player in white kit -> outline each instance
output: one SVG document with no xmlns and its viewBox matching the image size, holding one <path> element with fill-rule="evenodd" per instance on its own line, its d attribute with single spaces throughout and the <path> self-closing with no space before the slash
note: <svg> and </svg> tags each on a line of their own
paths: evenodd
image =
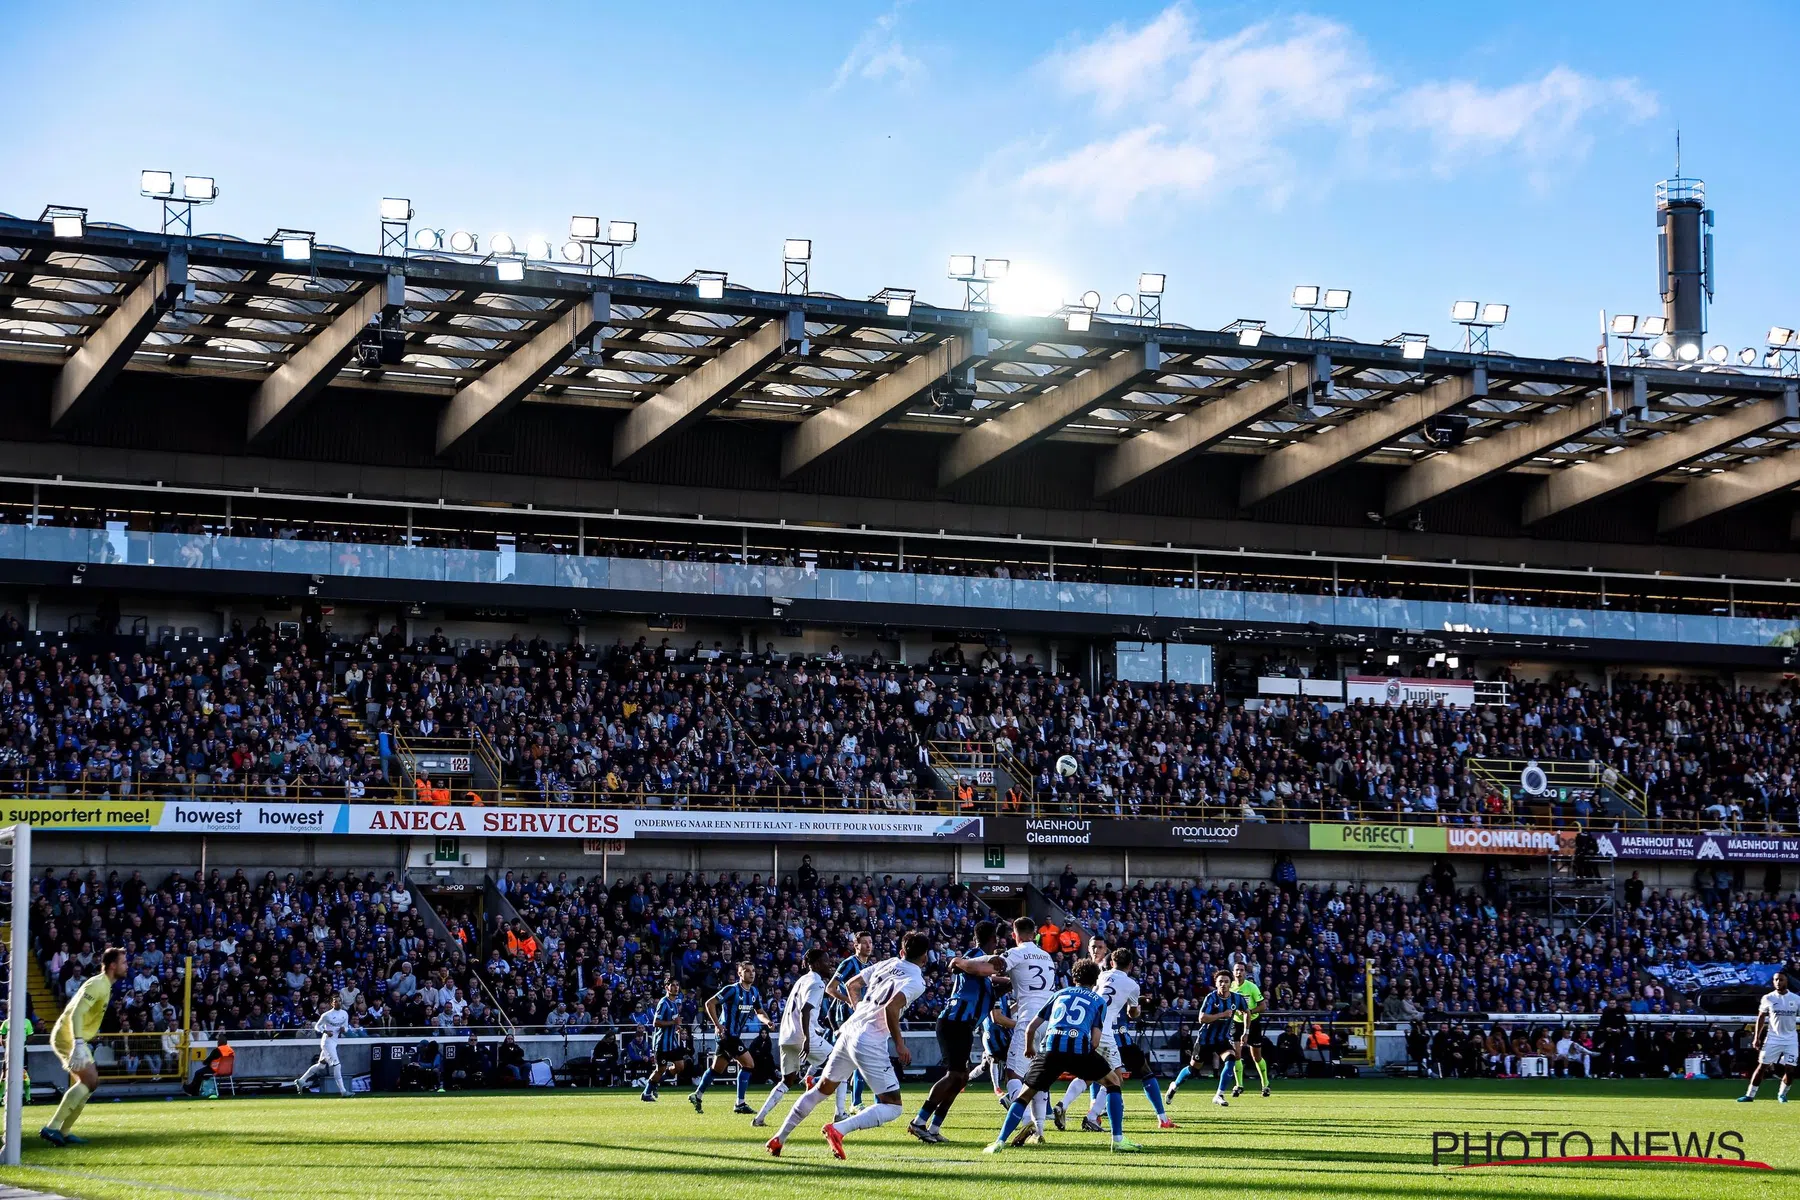
<svg viewBox="0 0 1800 1200">
<path fill-rule="evenodd" d="M 1773 990 L 1763 996 L 1759 1004 L 1753 1036 L 1753 1045 L 1759 1052 L 1758 1064 L 1751 1075 L 1746 1094 L 1738 1102 L 1750 1102 L 1755 1099 L 1760 1081 L 1765 1074 L 1781 1073 L 1778 1101 L 1787 1102 L 1790 1083 L 1800 1061 L 1800 995 L 1791 992 L 1786 972 L 1777 972 L 1773 977 Z"/>
<path fill-rule="evenodd" d="M 807 971 L 795 981 L 784 1002 L 779 1030 L 780 1078 L 751 1122 L 754 1127 L 764 1127 L 767 1116 L 786 1093 L 801 1082 L 809 1067 L 824 1064 L 832 1046 L 823 1034 L 822 1025 L 825 984 L 822 974 L 827 965 L 827 953 L 823 947 L 815 946 L 806 953 Z"/>
<path fill-rule="evenodd" d="M 852 1132 L 884 1125 L 902 1115 L 900 1084 L 889 1052 L 904 1068 L 912 1059 L 900 1033 L 900 1016 L 926 990 L 922 969 L 932 949 L 928 935 L 917 931 L 905 934 L 901 942 L 902 955 L 868 967 L 850 981 L 846 991 L 856 1006 L 841 1025 L 820 1079 L 794 1102 L 776 1135 L 765 1144 L 769 1154 L 779 1157 L 788 1137 L 813 1108 L 859 1072 L 876 1094 L 876 1103 L 842 1119 L 825 1125 L 822 1132 L 834 1156 L 844 1159 L 843 1139 Z"/>
<path fill-rule="evenodd" d="M 344 1011 L 340 995 L 333 995 L 330 1006 L 315 1022 L 314 1028 L 321 1036 L 319 1059 L 300 1077 L 293 1082 L 298 1094 L 304 1094 L 311 1080 L 329 1070 L 333 1076 L 341 1097 L 348 1099 L 350 1095 L 342 1076 L 338 1050 L 339 1041 L 349 1025 L 349 1015 Z"/>
<path fill-rule="evenodd" d="M 1011 986 L 1013 1017 L 1018 1026 L 1009 1044 L 1005 1069 L 1007 1103 L 1011 1102 L 1024 1087 L 1024 1080 L 1032 1064 L 1022 1032 L 1050 1001 L 1057 991 L 1054 960 L 1036 943 L 1037 927 L 1032 918 L 1024 915 L 1013 922 L 1014 947 L 1004 953 Z M 1049 1114 L 1050 1097 L 1040 1091 L 1032 1100 L 1030 1134 L 1021 1129 L 1018 1144 L 1043 1144 L 1044 1122 Z"/>
</svg>

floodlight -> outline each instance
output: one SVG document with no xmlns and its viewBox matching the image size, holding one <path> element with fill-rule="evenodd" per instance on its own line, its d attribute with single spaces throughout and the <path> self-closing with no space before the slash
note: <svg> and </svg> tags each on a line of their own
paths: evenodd
<svg viewBox="0 0 1800 1200">
<path fill-rule="evenodd" d="M 1292 304 L 1296 307 L 1305 308 L 1317 305 L 1320 298 L 1320 288 L 1313 285 L 1297 285 L 1292 292 Z"/>
<path fill-rule="evenodd" d="M 975 256 L 969 255 L 954 254 L 949 256 L 948 273 L 951 278 L 964 279 L 974 278 L 976 274 Z"/>
<path fill-rule="evenodd" d="M 1667 331 L 1668 321 L 1666 316 L 1657 315 L 1644 317 L 1639 329 L 1641 335 L 1658 338 L 1662 337 Z"/>
<path fill-rule="evenodd" d="M 490 241 L 490 252 L 499 255 L 510 255 L 516 253 L 516 244 L 513 238 L 502 231 L 491 236 Z"/>
<path fill-rule="evenodd" d="M 1714 363 L 1723 364 L 1728 360 L 1730 353 L 1727 347 L 1722 344 L 1716 344 L 1707 350 L 1707 358 Z"/>
<path fill-rule="evenodd" d="M 185 176 L 183 180 L 183 197 L 189 201 L 202 202 L 210 202 L 217 198 L 216 180 L 212 177 Z"/>
<path fill-rule="evenodd" d="M 423 250 L 435 250 L 441 247 L 443 239 L 441 231 L 426 228 L 418 230 L 414 235 L 414 247 Z"/>
<path fill-rule="evenodd" d="M 1481 313 L 1481 319 L 1482 323 L 1494 326 L 1502 325 L 1507 321 L 1509 310 L 1509 305 L 1502 303 L 1487 303 L 1482 306 Z"/>
<path fill-rule="evenodd" d="M 1141 273 L 1138 282 L 1138 293 L 1144 295 L 1160 295 L 1164 292 L 1166 281 L 1166 275 L 1162 273 Z"/>
<path fill-rule="evenodd" d="M 413 217 L 413 210 L 409 200 L 404 198 L 383 198 L 380 202 L 380 216 L 383 221 L 399 222 L 408 221 Z"/>
<path fill-rule="evenodd" d="M 1758 353 L 1753 347 L 1745 347 L 1738 352 L 1738 361 L 1743 365 L 1748 366 L 1753 365 L 1756 361 Z"/>
<path fill-rule="evenodd" d="M 1458 669 L 1460 661 L 1459 656 L 1446 656 L 1445 660 L 1445 665 L 1451 669 Z"/>
<path fill-rule="evenodd" d="M 497 278 L 502 282 L 521 282 L 524 277 L 524 261 L 514 258 L 502 258 L 496 262 Z"/>
<path fill-rule="evenodd" d="M 459 253 L 472 253 L 476 250 L 478 243 L 476 236 L 465 230 L 456 230 L 449 236 L 449 246 L 452 251 Z"/>
<path fill-rule="evenodd" d="M 313 244 L 311 238 L 297 235 L 283 236 L 279 239 L 283 260 L 288 261 L 308 261 L 312 258 Z"/>
<path fill-rule="evenodd" d="M 718 300 L 722 298 L 725 284 L 725 277 L 721 275 L 709 275 L 700 277 L 695 281 L 698 297 L 704 300 Z"/>
<path fill-rule="evenodd" d="M 1688 342 L 1680 345 L 1677 351 L 1677 357 L 1684 362 L 1696 362 L 1700 356 L 1700 346 L 1696 343 Z"/>
<path fill-rule="evenodd" d="M 1084 333 L 1090 330 L 1092 318 L 1092 312 L 1084 308 L 1078 308 L 1068 312 L 1065 316 L 1066 329 L 1072 333 Z"/>
<path fill-rule="evenodd" d="M 622 246 L 635 244 L 638 236 L 637 222 L 624 220 L 609 220 L 607 228 L 607 242 Z"/>
<path fill-rule="evenodd" d="M 1634 333 L 1637 323 L 1637 316 L 1630 314 L 1617 314 L 1612 317 L 1610 327 L 1612 333 L 1616 335 L 1630 335 Z"/>
<path fill-rule="evenodd" d="M 1350 302 L 1351 293 L 1349 289 L 1326 289 L 1320 306 L 1331 311 L 1341 311 L 1347 308 Z"/>
<path fill-rule="evenodd" d="M 810 239 L 790 238 L 783 241 L 783 260 L 789 262 L 806 262 L 810 261 L 812 243 Z"/>
<path fill-rule="evenodd" d="M 67 213 L 52 216 L 50 220 L 53 236 L 60 238 L 80 238 L 84 231 L 84 221 L 82 216 L 77 213 Z"/>
<path fill-rule="evenodd" d="M 526 252 L 528 258 L 538 260 L 545 260 L 552 257 L 551 247 L 547 239 L 542 235 L 532 235 L 528 238 Z"/>
<path fill-rule="evenodd" d="M 566 261 L 572 263 L 580 263 L 586 258 L 586 248 L 578 241 L 568 241 L 563 244 L 560 251 L 562 258 Z"/>
<path fill-rule="evenodd" d="M 1001 258 L 983 259 L 982 268 L 982 278 L 991 281 L 1005 278 L 1009 270 L 1010 264 L 1009 260 Z"/>
<path fill-rule="evenodd" d="M 892 295 L 886 299 L 886 312 L 888 316 L 896 318 L 906 318 L 911 316 L 915 297 L 911 295 Z"/>
<path fill-rule="evenodd" d="M 1795 331 L 1791 328 L 1775 326 L 1770 328 L 1767 339 L 1768 344 L 1774 346 L 1786 346 L 1794 339 Z"/>
<path fill-rule="evenodd" d="M 593 216 L 573 216 L 570 221 L 570 239 L 596 241 L 600 239 L 600 218 Z"/>
<path fill-rule="evenodd" d="M 1240 347 L 1253 348 L 1259 344 L 1264 335 L 1264 325 L 1259 322 L 1253 324 L 1247 323 L 1239 329 L 1237 339 Z"/>
<path fill-rule="evenodd" d="M 1673 353 L 1673 347 L 1667 340 L 1659 339 L 1650 346 L 1649 353 L 1652 358 L 1663 360 L 1670 358 Z"/>
<path fill-rule="evenodd" d="M 143 195 L 155 197 L 172 196 L 174 191 L 174 180 L 171 172 L 165 171 L 146 170 L 141 172 L 140 181 L 140 190 Z"/>
<path fill-rule="evenodd" d="M 1451 315 L 1454 322 L 1472 322 L 1478 319 L 1479 303 L 1472 300 L 1458 300 L 1452 304 Z"/>
<path fill-rule="evenodd" d="M 1428 347 L 1427 341 L 1420 339 L 1410 339 L 1402 342 L 1402 354 L 1404 359 L 1411 360 L 1422 360 Z"/>
<path fill-rule="evenodd" d="M 1097 291 L 1089 289 L 1081 295 L 1079 302 L 1082 306 L 1090 310 L 1097 310 L 1101 303 L 1102 297 Z"/>
<path fill-rule="evenodd" d="M 1116 311 L 1124 315 L 1129 315 L 1134 312 L 1136 303 L 1133 297 L 1128 294 L 1121 293 L 1115 298 L 1114 305 Z"/>
</svg>

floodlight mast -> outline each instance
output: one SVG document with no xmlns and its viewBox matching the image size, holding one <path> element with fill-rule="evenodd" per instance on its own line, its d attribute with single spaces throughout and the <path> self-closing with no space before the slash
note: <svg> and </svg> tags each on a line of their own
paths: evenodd
<svg viewBox="0 0 1800 1200">
<path fill-rule="evenodd" d="M 405 257 L 410 246 L 410 222 L 414 214 L 410 199 L 386 197 L 380 201 L 379 209 L 381 234 L 380 241 L 382 256 Z"/>
<path fill-rule="evenodd" d="M 783 267 L 781 293 L 791 295 L 807 295 L 810 289 L 810 261 L 812 250 L 811 238 L 786 238 L 783 243 Z"/>
<path fill-rule="evenodd" d="M 1334 288 L 1322 288 L 1316 285 L 1297 285 L 1292 289 L 1291 302 L 1293 307 L 1307 314 L 1309 339 L 1330 339 L 1332 335 L 1332 314 L 1347 310 L 1351 295 L 1350 289 Z"/>
<path fill-rule="evenodd" d="M 564 247 L 564 260 L 582 263 L 593 275 L 611 278 L 618 276 L 618 254 L 623 248 L 636 244 L 638 222 L 613 219 L 603 225 L 597 216 L 573 216 L 570 222 L 570 240 Z M 573 259 L 568 252 L 570 245 L 580 248 Z"/>
<path fill-rule="evenodd" d="M 192 237 L 192 209 L 197 206 L 213 203 L 218 197 L 216 178 L 208 176 L 181 176 L 179 193 L 176 178 L 172 172 L 161 170 L 145 170 L 140 172 L 140 195 L 160 201 L 162 211 L 161 232 L 165 235 Z"/>
<path fill-rule="evenodd" d="M 991 286 L 994 280 L 1004 277 L 1009 265 L 1008 260 L 994 259 L 979 260 L 977 255 L 954 254 L 949 256 L 948 277 L 965 284 L 965 311 L 990 311 L 992 307 L 991 298 Z"/>
</svg>

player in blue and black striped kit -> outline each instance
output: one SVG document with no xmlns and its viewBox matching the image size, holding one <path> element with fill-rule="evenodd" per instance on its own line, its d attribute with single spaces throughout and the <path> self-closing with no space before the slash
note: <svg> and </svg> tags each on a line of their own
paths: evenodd
<svg viewBox="0 0 1800 1200">
<path fill-rule="evenodd" d="M 1237 1015 L 1250 1009 L 1245 997 L 1232 991 L 1232 976 L 1226 971 L 1217 971 L 1214 977 L 1215 988 L 1202 1002 L 1193 1041 L 1190 1063 L 1182 1068 L 1165 1093 L 1165 1104 L 1171 1103 L 1180 1085 L 1191 1075 L 1210 1070 L 1210 1060 L 1215 1053 L 1221 1062 L 1218 1087 L 1214 1099 L 1215 1105 L 1228 1106 L 1224 1092 L 1240 1047 L 1233 1038 Z"/>
<path fill-rule="evenodd" d="M 1075 986 L 1059 990 L 1025 1028 L 1026 1047 L 1032 1054 L 1030 1065 L 996 1140 L 983 1151 L 998 1154 L 1017 1133 L 1016 1145 L 1029 1138 L 1042 1142 L 1042 1135 L 1024 1124 L 1036 1095 L 1050 1091 L 1064 1074 L 1099 1084 L 1106 1093 L 1114 1150 L 1136 1151 L 1142 1148 L 1123 1137 L 1124 1112 L 1121 1077 L 1095 1048 L 1108 1006 L 1105 999 L 1094 989 L 1102 972 L 1098 963 L 1084 958 L 1071 971 Z"/>
<path fill-rule="evenodd" d="M 949 963 L 953 978 L 952 992 L 936 1023 L 936 1034 L 944 1072 L 929 1093 L 916 1118 L 908 1125 L 908 1133 L 927 1143 L 944 1143 L 941 1127 L 957 1095 L 968 1085 L 971 1055 L 977 1030 L 990 1014 L 995 994 L 994 977 L 1004 965 L 1004 959 L 996 959 L 997 926 L 991 921 L 981 921 L 975 927 L 976 946 Z"/>
<path fill-rule="evenodd" d="M 1014 1028 L 1012 1000 L 1010 992 L 1001 992 L 980 1027 L 984 1059 L 995 1094 L 1005 1106 L 1004 1069 Z"/>
<path fill-rule="evenodd" d="M 665 1074 L 672 1080 L 677 1079 L 686 1064 L 687 1056 L 684 1049 L 682 1032 L 683 1008 L 679 983 L 672 976 L 665 981 L 665 995 L 657 1001 L 652 1013 L 653 1034 L 652 1038 L 653 1064 L 640 1099 L 651 1102 L 657 1099 L 659 1085 Z"/>
<path fill-rule="evenodd" d="M 850 980 L 855 978 L 874 962 L 874 939 L 872 933 L 862 930 L 856 934 L 852 954 L 842 960 L 826 983 L 825 991 L 828 1001 L 826 1016 L 828 1027 L 835 1031 L 849 1016 L 855 1005 L 846 990 Z M 865 1086 L 861 1073 L 857 1072 L 852 1075 L 850 1091 L 851 1101 L 859 1109 L 863 1101 Z M 838 1117 L 843 1117 L 844 1089 L 839 1089 L 835 1092 L 840 1108 Z"/>
<path fill-rule="evenodd" d="M 763 1006 L 759 990 L 755 986 L 755 968 L 750 962 L 738 962 L 736 981 L 722 988 L 706 1002 L 705 1010 L 719 1037 L 713 1062 L 702 1075 L 689 1099 L 697 1112 L 702 1111 L 702 1095 L 716 1075 L 726 1070 L 730 1062 L 735 1061 L 739 1067 L 735 1113 L 753 1114 L 754 1110 L 746 1102 L 754 1061 L 744 1041 L 753 1017 L 766 1027 L 774 1025 Z"/>
</svg>

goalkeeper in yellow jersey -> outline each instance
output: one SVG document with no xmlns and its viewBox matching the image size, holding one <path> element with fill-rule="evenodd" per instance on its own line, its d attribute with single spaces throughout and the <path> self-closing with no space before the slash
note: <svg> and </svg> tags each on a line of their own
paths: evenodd
<svg viewBox="0 0 1800 1200">
<path fill-rule="evenodd" d="M 101 971 L 84 982 L 56 1020 L 50 1035 L 50 1046 L 69 1073 L 69 1085 L 48 1124 L 40 1130 L 40 1137 L 53 1145 L 83 1144 L 85 1140 L 68 1133 L 98 1084 L 99 1078 L 90 1043 L 98 1035 L 112 996 L 113 984 L 127 973 L 127 951 L 115 947 L 104 950 L 101 957 Z"/>
</svg>

